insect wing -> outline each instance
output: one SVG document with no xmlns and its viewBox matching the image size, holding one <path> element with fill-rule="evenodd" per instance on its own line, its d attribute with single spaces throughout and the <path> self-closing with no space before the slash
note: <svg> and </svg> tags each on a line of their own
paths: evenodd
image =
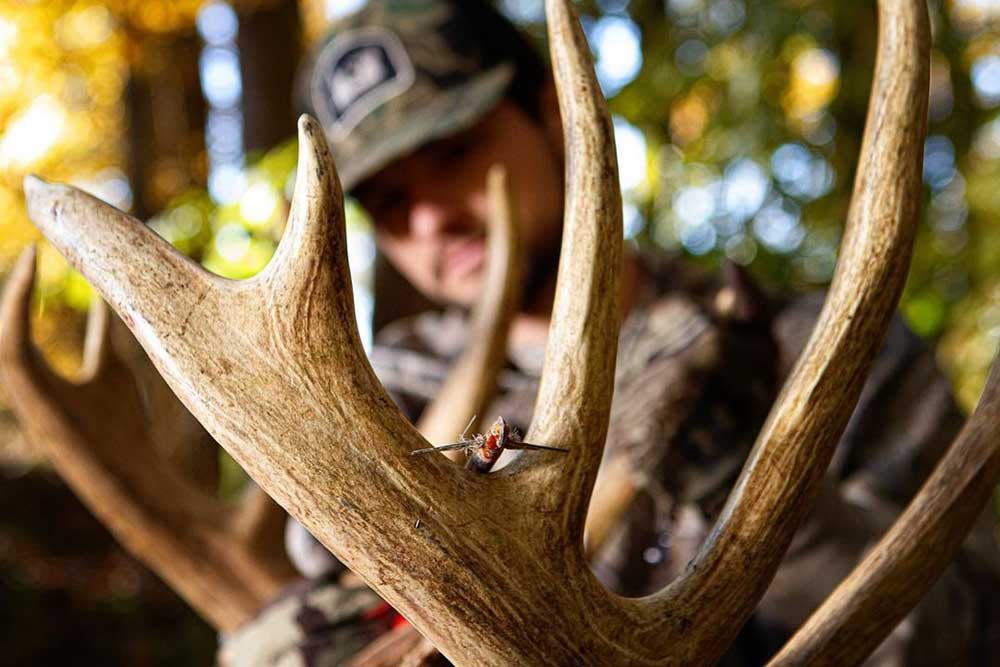
<svg viewBox="0 0 1000 667">
<path fill-rule="evenodd" d="M 546 446 L 520 442 L 511 442 L 507 444 L 507 449 L 534 450 L 547 451 L 568 452 L 569 450 L 565 448 Z"/>
<path fill-rule="evenodd" d="M 463 449 L 469 449 L 470 443 L 466 442 L 462 442 L 460 443 L 456 443 L 450 444 L 415 450 L 411 452 L 411 455 L 419 455 L 434 452 L 449 451 Z"/>
</svg>

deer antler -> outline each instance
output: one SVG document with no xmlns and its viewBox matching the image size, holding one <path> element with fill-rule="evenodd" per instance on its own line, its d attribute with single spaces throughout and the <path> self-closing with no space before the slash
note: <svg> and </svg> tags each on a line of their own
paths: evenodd
<svg viewBox="0 0 1000 667">
<path fill-rule="evenodd" d="M 684 657 L 694 662 L 728 644 L 762 595 L 806 511 L 857 400 L 869 369 L 895 310 L 908 268 L 920 200 L 920 168 L 926 125 L 929 37 L 927 11 L 923 0 L 880 0 L 879 5 L 879 45 L 864 139 L 839 261 L 824 307 L 813 333 L 774 406 L 712 534 L 686 573 L 648 604 L 678 613 L 673 641 L 684 637 Z"/>
<path fill-rule="evenodd" d="M 854 665 L 862 663 L 932 586 L 953 556 L 994 493 L 1000 478 L 1000 370 L 999 359 L 994 364 L 976 410 L 914 499 L 884 537 L 799 630 L 777 656 L 769 663 L 769 667 Z"/>
<path fill-rule="evenodd" d="M 256 278 L 236 284 L 210 275 L 182 257 L 135 220 L 77 191 L 32 180 L 26 183 L 30 214 L 46 235 L 95 284 L 130 327 L 185 404 L 260 484 L 459 666 L 713 664 L 761 596 L 807 507 L 855 402 L 898 300 L 915 228 L 927 98 L 929 45 L 926 9 L 921 0 L 880 1 L 880 44 L 867 127 L 841 259 L 823 314 L 707 544 L 685 575 L 651 599 L 625 600 L 609 594 L 589 572 L 582 546 L 583 524 L 607 429 L 617 338 L 621 222 L 611 126 L 580 28 L 568 0 L 547 1 L 555 73 L 567 138 L 566 221 L 553 321 L 531 441 L 571 449 L 570 455 L 529 452 L 495 475 L 476 475 L 435 457 L 415 458 L 407 454 L 428 445 L 392 404 L 367 363 L 355 327 L 346 257 L 341 191 L 321 130 L 311 118 L 300 121 L 299 176 L 288 227 L 271 265 Z M 470 501 L 492 510 L 467 517 Z"/>
<path fill-rule="evenodd" d="M 346 257 L 342 197 L 322 131 L 313 120 L 300 121 L 299 175 L 289 223 L 272 263 L 254 279 L 235 283 L 210 275 L 183 257 L 135 220 L 78 191 L 29 179 L 25 186 L 33 216 L 63 253 L 84 270 L 136 335 L 178 396 L 256 481 L 383 596 L 426 629 L 437 622 L 456 629 L 464 618 L 484 618 L 491 601 L 490 581 L 503 580 L 504 568 L 500 561 L 483 561 L 458 527 L 466 523 L 468 500 L 480 492 L 482 476 L 469 474 L 439 457 L 414 458 L 408 453 L 428 445 L 392 404 L 369 367 L 356 330 Z M 416 581 L 433 582 L 456 563 L 483 564 L 487 572 L 464 571 L 448 586 L 413 586 Z M 454 596 L 466 593 L 468 605 L 454 605 Z"/>
<path fill-rule="evenodd" d="M 533 499 L 540 489 L 527 476 L 508 472 L 486 476 L 467 472 L 438 457 L 411 457 L 409 452 L 428 446 L 387 397 L 364 356 L 355 326 L 346 256 L 341 193 L 321 130 L 311 118 L 300 121 L 300 163 L 290 222 L 272 263 L 254 279 L 234 283 L 211 275 L 187 260 L 135 220 L 74 189 L 29 179 L 25 185 L 32 216 L 54 244 L 85 273 L 130 327 L 178 396 L 253 478 L 338 556 L 457 662 L 502 665 L 527 648 L 523 624 L 491 623 L 498 586 L 523 609 L 538 607 L 554 618 L 561 614 L 566 595 L 546 597 L 536 583 L 554 543 L 564 553 L 576 552 L 576 568 L 586 568 L 578 544 L 542 538 L 555 530 L 554 520 L 543 517 Z M 469 531 L 467 509 L 473 498 L 508 509 L 511 521 L 490 515 Z M 520 458 L 536 462 L 530 473 L 571 458 L 531 452 Z M 547 643 L 578 656 L 568 625 Z M 584 421 L 603 411 L 582 405 Z M 620 228 L 602 232 L 620 244 Z M 604 435 L 589 428 L 588 437 L 600 443 Z M 594 325 L 613 329 L 616 316 Z M 576 446 L 565 435 L 551 444 Z M 607 594 L 591 579 L 595 596 Z M 615 299 L 612 289 L 595 299 Z"/>
<path fill-rule="evenodd" d="M 233 630 L 254 615 L 294 573 L 283 553 L 264 548 L 264 543 L 275 541 L 281 547 L 281 534 L 259 517 L 278 515 L 267 496 L 252 503 L 258 514 L 242 524 L 235 522 L 248 508 L 225 506 L 190 479 L 189 472 L 170 462 L 151 434 L 149 418 L 133 374 L 111 348 L 108 308 L 97 303 L 89 317 L 81 382 L 75 385 L 52 372 L 31 344 L 28 319 L 30 296 L 34 275 L 34 248 L 24 252 L 9 280 L 0 312 L 0 368 L 10 389 L 12 406 L 31 437 L 46 449 L 51 460 L 64 479 L 125 546 L 169 582 L 207 620 L 222 630 Z"/>
<path fill-rule="evenodd" d="M 495 390 L 497 378 L 506 361 L 506 345 L 511 322 L 519 304 L 521 281 L 521 267 L 519 229 L 516 223 L 505 168 L 498 165 L 489 170 L 487 185 L 490 207 L 487 263 L 482 292 L 472 313 L 465 350 L 449 371 L 447 378 L 435 399 L 426 409 L 416 427 L 429 442 L 438 443 L 452 441 L 474 417 L 481 417 Z"/>
</svg>

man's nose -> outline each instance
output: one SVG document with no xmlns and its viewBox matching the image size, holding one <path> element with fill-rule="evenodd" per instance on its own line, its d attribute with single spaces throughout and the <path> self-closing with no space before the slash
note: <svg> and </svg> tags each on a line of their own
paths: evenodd
<svg viewBox="0 0 1000 667">
<path fill-rule="evenodd" d="M 410 228 L 413 235 L 419 237 L 433 237 L 444 231 L 453 215 L 447 206 L 436 202 L 422 201 L 413 205 L 410 211 Z"/>
</svg>

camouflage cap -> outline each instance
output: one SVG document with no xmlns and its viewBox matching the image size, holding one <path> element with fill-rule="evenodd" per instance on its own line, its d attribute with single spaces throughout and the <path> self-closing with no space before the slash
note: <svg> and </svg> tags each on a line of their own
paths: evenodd
<svg viewBox="0 0 1000 667">
<path fill-rule="evenodd" d="M 334 24 L 314 50 L 299 87 L 307 110 L 315 115 L 326 131 L 344 188 L 348 190 L 385 165 L 432 140 L 452 134 L 471 125 L 499 102 L 514 77 L 515 66 L 492 55 L 467 18 L 469 0 L 370 0 L 362 10 Z"/>
</svg>

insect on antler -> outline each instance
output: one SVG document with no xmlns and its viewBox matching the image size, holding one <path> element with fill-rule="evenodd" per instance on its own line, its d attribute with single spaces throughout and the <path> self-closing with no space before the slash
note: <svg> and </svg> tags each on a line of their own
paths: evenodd
<svg viewBox="0 0 1000 667">
<path fill-rule="evenodd" d="M 476 475 L 435 456 L 411 457 L 410 452 L 430 446 L 396 409 L 368 366 L 355 327 L 345 246 L 342 194 L 321 129 L 308 117 L 300 121 L 300 164 L 289 224 L 272 263 L 255 279 L 234 283 L 206 274 L 129 217 L 77 191 L 36 181 L 26 183 L 31 215 L 48 238 L 89 278 L 125 320 L 182 400 L 261 485 L 460 667 L 524 665 L 710 665 L 718 659 L 759 600 L 813 497 L 895 310 L 909 260 L 921 191 L 920 167 L 927 108 L 929 30 L 923 0 L 880 1 L 879 49 L 864 142 L 840 259 L 820 322 L 776 404 L 713 533 L 689 569 L 676 581 L 649 599 L 629 600 L 609 594 L 590 573 L 583 548 L 583 525 L 608 426 L 618 329 L 622 228 L 612 128 L 582 31 L 568 0 L 547 0 L 548 26 L 567 146 L 566 219 L 552 326 L 530 441 L 571 450 L 568 454 L 528 452 L 494 475 Z M 504 510 L 468 516 L 469 501 Z"/>
<path fill-rule="evenodd" d="M 233 506 L 219 502 L 189 467 L 178 465 L 176 445 L 167 452 L 154 435 L 153 428 L 166 412 L 182 435 L 198 439 L 197 445 L 208 446 L 196 422 L 192 425 L 179 423 L 182 410 L 168 404 L 167 394 L 157 395 L 155 406 L 145 402 L 134 372 L 111 347 L 111 316 L 102 302 L 93 305 L 89 319 L 81 381 L 73 383 L 53 373 L 30 343 L 29 308 L 35 257 L 33 247 L 24 252 L 7 284 L 0 313 L 0 372 L 10 390 L 13 409 L 30 437 L 43 448 L 62 477 L 125 547 L 165 579 L 208 621 L 221 630 L 233 630 L 252 617 L 295 573 L 281 548 L 282 529 L 275 526 L 286 514 L 259 490 L 252 490 L 245 502 Z"/>
</svg>

